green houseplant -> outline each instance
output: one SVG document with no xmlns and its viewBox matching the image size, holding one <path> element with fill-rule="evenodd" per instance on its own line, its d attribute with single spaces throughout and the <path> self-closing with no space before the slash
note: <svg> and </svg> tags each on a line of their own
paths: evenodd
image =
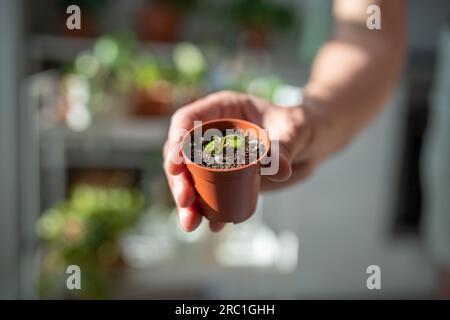
<svg viewBox="0 0 450 320">
<path fill-rule="evenodd" d="M 37 232 L 44 245 L 44 253 L 42 261 L 40 287 L 41 297 L 46 298 L 60 296 L 71 298 L 111 298 L 111 293 L 114 273 L 122 264 L 118 243 L 119 235 L 137 222 L 144 203 L 143 196 L 139 191 L 120 188 L 110 188 L 81 185 L 74 189 L 73 193 L 67 201 L 61 203 L 46 211 L 37 222 Z M 76 265 L 81 268 L 83 277 L 83 290 L 77 291 L 76 296 L 66 296 L 65 283 L 66 276 L 65 271 L 68 265 Z"/>
<path fill-rule="evenodd" d="M 275 31 L 283 32 L 289 30 L 296 22 L 297 17 L 293 9 L 287 6 L 275 3 L 269 0 L 235 0 L 227 2 L 229 3 L 225 10 L 231 23 L 240 29 L 245 45 L 252 47 L 264 47 L 269 46 L 271 34 Z"/>
<path fill-rule="evenodd" d="M 155 0 L 149 1 L 140 9 L 137 19 L 138 23 L 138 31 L 139 35 L 142 40 L 161 42 L 174 42 L 178 40 L 179 36 L 179 32 L 185 15 L 196 6 L 198 0 Z"/>
</svg>

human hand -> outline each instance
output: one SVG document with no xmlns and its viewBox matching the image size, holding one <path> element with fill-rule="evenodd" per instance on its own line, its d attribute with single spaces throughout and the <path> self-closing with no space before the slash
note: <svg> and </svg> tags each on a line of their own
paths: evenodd
<svg viewBox="0 0 450 320">
<path fill-rule="evenodd" d="M 288 108 L 280 107 L 258 98 L 244 94 L 226 91 L 222 91 L 205 97 L 179 109 L 172 117 L 167 140 L 163 148 L 164 168 L 177 208 L 180 224 L 185 231 L 193 231 L 201 223 L 202 215 L 196 201 L 196 193 L 189 173 L 185 164 L 177 161 L 180 157 L 181 148 L 182 130 L 190 130 L 196 120 L 206 121 L 221 118 L 238 118 L 252 122 L 267 130 L 271 139 L 277 138 L 279 145 L 279 164 L 278 171 L 272 176 L 262 176 L 262 190 L 268 190 L 277 189 L 303 179 L 311 173 L 315 163 L 308 158 L 308 151 L 313 135 L 313 128 L 308 121 L 306 110 L 301 107 Z M 219 231 L 224 227 L 224 223 L 216 223 L 210 222 L 210 230 Z"/>
</svg>

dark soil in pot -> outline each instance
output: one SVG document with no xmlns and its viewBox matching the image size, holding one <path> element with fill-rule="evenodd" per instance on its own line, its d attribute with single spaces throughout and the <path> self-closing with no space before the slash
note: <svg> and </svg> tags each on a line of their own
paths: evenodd
<svg viewBox="0 0 450 320">
<path fill-rule="evenodd" d="M 191 150 L 191 161 L 194 161 L 197 156 L 197 159 L 202 159 L 201 165 L 213 169 L 225 169 L 238 168 L 249 164 L 255 161 L 264 154 L 265 150 L 263 141 L 255 136 L 247 134 L 242 130 L 237 130 L 230 134 L 223 130 L 220 136 L 214 136 L 210 139 L 202 139 L 201 144 L 199 145 L 193 144 Z"/>
</svg>

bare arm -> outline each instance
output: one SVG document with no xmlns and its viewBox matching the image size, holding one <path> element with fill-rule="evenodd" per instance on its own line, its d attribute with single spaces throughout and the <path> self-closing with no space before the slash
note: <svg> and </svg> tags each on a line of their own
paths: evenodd
<svg viewBox="0 0 450 320">
<path fill-rule="evenodd" d="M 406 0 L 381 1 L 366 0 L 335 0 L 334 5 L 334 13 L 336 22 L 333 36 L 321 49 L 315 60 L 310 79 L 305 89 L 305 108 L 310 111 L 312 117 L 321 119 L 313 122 L 317 126 L 314 141 L 311 145 L 311 156 L 320 161 L 339 150 L 349 142 L 361 128 L 365 127 L 378 113 L 394 87 L 399 76 L 403 63 L 406 41 Z M 371 4 L 377 4 L 381 9 L 381 30 L 370 30 L 366 27 L 367 7 Z"/>
<path fill-rule="evenodd" d="M 197 204 L 196 193 L 185 164 L 176 162 L 180 152 L 180 137 L 176 136 L 178 129 L 191 129 L 194 120 L 207 120 L 223 117 L 230 117 L 246 119 L 268 129 L 269 133 L 277 131 L 279 135 L 270 139 L 279 141 L 279 170 L 274 176 L 265 176 L 261 183 L 264 190 L 278 189 L 302 180 L 310 174 L 318 164 L 345 146 L 381 109 L 384 101 L 393 89 L 402 67 L 406 40 L 406 0 L 335 0 L 334 10 L 336 22 L 333 36 L 322 48 L 316 58 L 310 79 L 305 89 L 304 103 L 298 108 L 283 108 L 257 98 L 233 92 L 222 92 L 213 94 L 181 108 L 172 117 L 168 140 L 164 147 L 165 171 L 177 206 L 181 226 L 187 231 L 192 231 L 200 224 L 202 214 Z M 381 30 L 370 30 L 366 29 L 367 7 L 371 4 L 377 4 L 381 9 Z M 223 224 L 210 223 L 211 229 L 217 231 L 222 228 Z"/>
<path fill-rule="evenodd" d="M 302 180 L 311 174 L 321 162 L 346 146 L 359 131 L 366 126 L 381 111 L 385 101 L 395 86 L 404 62 L 406 43 L 406 0 L 335 0 L 334 5 L 335 27 L 331 38 L 323 45 L 315 59 L 310 78 L 305 88 L 303 105 L 298 109 L 302 122 L 298 127 L 298 141 L 303 136 L 310 136 L 308 144 L 300 143 L 296 146 L 296 152 L 292 162 L 292 175 L 288 180 L 281 182 L 264 181 L 263 186 L 265 190 L 279 189 Z M 367 9 L 370 4 L 378 5 L 381 10 L 381 30 L 369 30 L 366 25 Z"/>
</svg>

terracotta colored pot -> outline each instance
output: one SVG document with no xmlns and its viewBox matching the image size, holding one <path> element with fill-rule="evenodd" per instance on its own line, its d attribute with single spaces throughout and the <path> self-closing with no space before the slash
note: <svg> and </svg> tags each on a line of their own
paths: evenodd
<svg viewBox="0 0 450 320">
<path fill-rule="evenodd" d="M 181 12 L 174 7 L 161 1 L 146 6 L 141 9 L 138 16 L 139 30 L 139 35 L 142 40 L 162 42 L 175 42 L 178 38 L 178 34 L 181 26 L 182 18 Z"/>
<path fill-rule="evenodd" d="M 249 27 L 241 32 L 241 39 L 243 40 L 243 44 L 247 47 L 251 49 L 262 49 L 269 48 L 271 44 L 271 35 L 270 30 L 259 27 Z"/>
<path fill-rule="evenodd" d="M 170 114 L 172 110 L 173 99 L 172 94 L 172 86 L 169 82 L 163 81 L 159 81 L 151 87 L 147 89 L 136 89 L 132 91 L 130 96 L 133 107 L 133 114 L 140 117 L 163 116 Z"/>
<path fill-rule="evenodd" d="M 236 119 L 219 119 L 206 122 L 187 133 L 182 142 L 183 148 L 183 156 L 188 169 L 191 173 L 195 188 L 198 194 L 198 203 L 203 213 L 210 221 L 239 223 L 247 219 L 253 214 L 256 209 L 257 201 L 260 188 L 261 178 L 260 174 L 261 160 L 266 157 L 270 146 L 270 141 L 265 131 L 256 125 L 247 121 Z M 241 167 L 228 169 L 214 169 L 199 165 L 191 161 L 190 152 L 190 142 L 194 134 L 194 130 L 201 128 L 202 135 L 208 129 L 214 128 L 219 130 L 236 129 L 246 130 L 251 129 L 255 131 L 264 144 L 265 152 L 257 161 Z"/>
</svg>

